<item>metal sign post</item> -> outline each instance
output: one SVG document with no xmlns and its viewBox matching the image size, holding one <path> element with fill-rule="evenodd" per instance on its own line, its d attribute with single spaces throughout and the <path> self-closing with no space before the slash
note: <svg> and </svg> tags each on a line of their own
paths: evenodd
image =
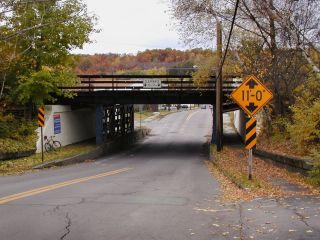
<svg viewBox="0 0 320 240">
<path fill-rule="evenodd" d="M 44 151 L 43 146 L 44 148 L 43 139 L 43 128 L 45 125 L 45 110 L 43 106 L 41 107 L 39 107 L 38 110 L 37 121 L 40 127 L 41 135 L 41 148 L 42 162 L 44 162 Z"/>
<path fill-rule="evenodd" d="M 252 180 L 252 175 L 253 175 L 252 171 L 253 167 L 253 156 L 252 149 L 249 150 L 249 155 L 248 170 L 248 179 L 251 180 Z"/>
<path fill-rule="evenodd" d="M 250 116 L 246 123 L 245 149 L 249 150 L 248 169 L 248 177 L 251 181 L 253 176 L 252 170 L 253 172 L 253 150 L 256 146 L 257 142 L 256 125 L 256 118 L 253 117 L 257 112 L 271 100 L 273 96 L 272 92 L 259 81 L 256 77 L 252 75 L 247 78 L 237 89 L 232 92 L 231 96 L 234 101 Z"/>
</svg>

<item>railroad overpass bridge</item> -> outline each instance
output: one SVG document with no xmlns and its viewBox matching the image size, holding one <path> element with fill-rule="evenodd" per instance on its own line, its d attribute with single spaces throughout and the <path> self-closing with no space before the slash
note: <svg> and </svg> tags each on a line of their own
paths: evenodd
<svg viewBox="0 0 320 240">
<path fill-rule="evenodd" d="M 215 78 L 213 75 L 210 80 L 203 83 L 198 84 L 193 81 L 191 75 L 79 75 L 80 81 L 80 85 L 73 87 L 61 87 L 62 89 L 74 91 L 78 95 L 72 99 L 59 99 L 59 104 L 114 104 L 179 104 L 183 103 L 198 104 L 210 104 L 215 105 Z M 238 78 L 231 76 L 223 82 L 222 96 L 226 112 L 229 108 L 237 107 L 229 99 L 230 93 L 243 81 Z M 150 88 L 143 86 L 144 82 L 151 79 L 161 81 L 161 86 L 157 88 Z"/>
<path fill-rule="evenodd" d="M 213 107 L 213 120 L 215 123 L 216 95 L 216 77 L 212 76 L 206 81 L 202 83 L 195 83 L 190 75 L 79 75 L 79 85 L 72 87 L 61 87 L 61 89 L 76 92 L 75 98 L 59 98 L 55 104 L 65 105 L 86 106 L 91 106 L 96 108 L 96 138 L 98 145 L 106 140 L 132 132 L 134 129 L 134 113 L 133 104 L 211 104 Z M 232 102 L 229 97 L 232 91 L 241 84 L 242 80 L 236 76 L 227 76 L 223 82 L 221 91 L 222 105 L 222 112 L 227 112 L 239 109 L 237 105 Z M 149 87 L 148 82 L 152 82 L 154 86 Z M 213 135 L 212 140 L 217 138 Z"/>
</svg>

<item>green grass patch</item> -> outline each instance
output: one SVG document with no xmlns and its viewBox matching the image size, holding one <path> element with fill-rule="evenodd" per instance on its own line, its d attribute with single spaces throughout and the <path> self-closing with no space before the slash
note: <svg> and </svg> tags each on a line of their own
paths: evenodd
<svg viewBox="0 0 320 240">
<path fill-rule="evenodd" d="M 42 163 L 41 157 L 41 152 L 28 157 L 12 160 L 0 161 L 0 175 L 10 175 L 21 174 L 27 171 L 32 170 L 33 167 Z M 53 151 L 48 153 L 44 152 L 44 162 L 47 162 L 55 160 L 62 159 L 78 155 L 79 154 L 87 153 L 96 149 L 96 145 L 92 143 L 86 143 L 81 143 L 67 146 L 60 149 L 56 151 Z"/>
<path fill-rule="evenodd" d="M 153 112 L 145 111 L 140 112 L 142 113 L 139 112 L 135 112 L 134 114 L 134 118 L 137 122 L 138 121 L 141 119 L 142 121 L 152 116 L 153 116 Z"/>
<path fill-rule="evenodd" d="M 177 110 L 170 110 L 172 111 L 166 110 L 161 110 L 159 111 L 160 113 L 159 117 L 162 118 L 170 114 L 177 112 Z"/>
<path fill-rule="evenodd" d="M 12 153 L 17 152 L 30 151 L 34 149 L 35 149 L 36 137 L 36 135 L 28 135 L 30 136 L 26 136 L 22 139 L 2 138 L 0 138 L 0 146 L 1 146 L 0 150 L 0 154 Z"/>
<path fill-rule="evenodd" d="M 142 113 L 141 111 L 141 119 L 142 121 L 154 115 L 154 112 L 147 111 L 143 111 Z M 172 111 L 166 110 L 161 110 L 157 112 L 161 113 L 157 116 L 161 118 L 162 117 L 167 116 L 167 115 L 178 111 L 176 110 L 170 110 Z M 135 112 L 134 117 L 134 118 L 136 121 L 140 121 L 140 112 Z"/>
</svg>

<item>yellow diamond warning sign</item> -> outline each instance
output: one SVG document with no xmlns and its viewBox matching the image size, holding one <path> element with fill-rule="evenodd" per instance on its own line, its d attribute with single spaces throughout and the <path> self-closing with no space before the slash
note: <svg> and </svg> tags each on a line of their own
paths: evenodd
<svg viewBox="0 0 320 240">
<path fill-rule="evenodd" d="M 256 77 L 252 75 L 247 78 L 236 90 L 232 92 L 231 96 L 234 101 L 249 115 L 252 116 L 254 115 L 264 106 L 271 100 L 273 96 L 270 90 L 265 87 Z"/>
</svg>

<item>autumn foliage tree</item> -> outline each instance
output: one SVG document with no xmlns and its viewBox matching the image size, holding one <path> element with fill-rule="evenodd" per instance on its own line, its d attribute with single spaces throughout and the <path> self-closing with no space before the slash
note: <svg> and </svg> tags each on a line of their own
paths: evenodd
<svg viewBox="0 0 320 240">
<path fill-rule="evenodd" d="M 0 72 L 0 80 L 2 85 L 2 89 L 8 88 L 8 95 L 12 96 L 21 103 L 26 103 L 31 102 L 37 104 L 41 104 L 46 100 L 52 100 L 52 94 L 61 95 L 69 94 L 60 90 L 58 87 L 62 84 L 68 86 L 76 83 L 76 78 L 72 71 L 73 57 L 70 53 L 71 49 L 80 48 L 86 43 L 90 42 L 89 35 L 93 32 L 96 19 L 95 17 L 87 13 L 86 6 L 82 0 L 63 0 L 59 1 L 51 0 L 17 0 L 17 1 L 1 2 L 0 9 L 2 13 L 0 20 L 2 30 L 0 36 L 0 54 L 7 56 L 6 61 L 3 65 L 7 64 L 8 68 L 3 68 Z"/>
<path fill-rule="evenodd" d="M 79 74 L 96 74 L 109 73 L 139 72 L 141 73 L 150 71 L 150 69 L 159 69 L 160 73 L 164 69 L 168 70 L 168 73 L 186 73 L 182 69 L 187 70 L 204 61 L 212 55 L 212 51 L 207 49 L 195 49 L 183 51 L 174 49 L 166 48 L 168 49 L 157 49 L 147 50 L 133 54 L 112 54 L 114 53 L 105 54 L 85 55 L 77 56 L 76 72 Z"/>
</svg>

